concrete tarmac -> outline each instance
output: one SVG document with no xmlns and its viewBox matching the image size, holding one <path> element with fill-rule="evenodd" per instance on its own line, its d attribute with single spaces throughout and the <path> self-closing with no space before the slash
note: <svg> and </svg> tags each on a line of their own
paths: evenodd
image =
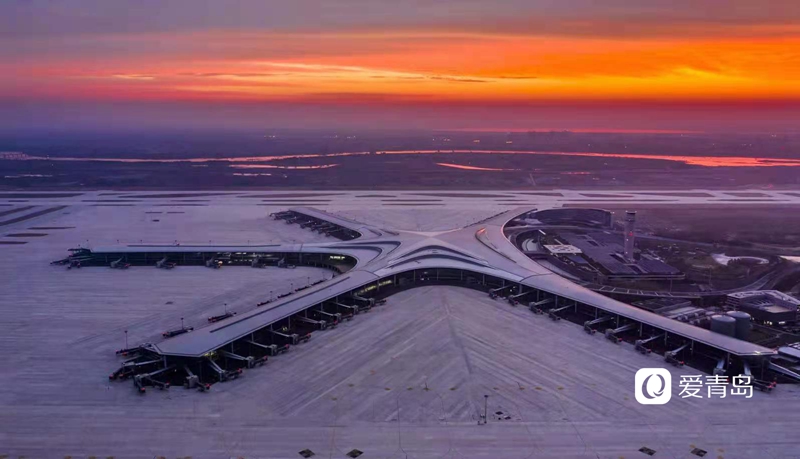
<svg viewBox="0 0 800 459">
<path fill-rule="evenodd" d="M 795 458 L 799 456 L 800 388 L 783 384 L 770 394 L 756 392 L 752 398 L 683 399 L 675 383 L 671 402 L 662 406 L 642 406 L 634 400 L 634 373 L 641 367 L 664 367 L 661 357 L 639 355 L 630 345 L 616 345 L 569 322 L 554 322 L 476 291 L 453 287 L 420 287 L 390 297 L 388 303 L 326 332 L 315 332 L 312 339 L 237 380 L 216 385 L 206 394 L 175 387 L 163 392 L 151 388 L 145 396 L 135 393 L 130 382 L 109 382 L 106 376 L 120 364 L 113 351 L 123 346 L 127 329 L 129 344 L 160 339 L 160 333 L 185 321 L 198 327 L 224 307 L 244 310 L 266 295 L 330 274 L 313 268 L 277 269 L 179 267 L 169 271 L 152 267 L 67 269 L 47 264 L 76 244 L 163 243 L 178 241 L 225 243 L 327 240 L 320 235 L 269 219 L 265 214 L 273 208 L 236 203 L 170 209 L 185 214 L 151 213 L 168 210 L 151 204 L 128 207 L 95 207 L 88 203 L 67 202 L 64 209 L 10 225 L 6 232 L 38 231 L 47 235 L 26 240 L 27 244 L 0 246 L 0 352 L 4 357 L 0 375 L 0 457 L 87 457 L 300 458 L 306 448 L 318 457 L 346 459 L 351 451 L 360 450 L 360 458 L 648 458 L 639 448 L 656 450 L 654 457 L 695 458 L 694 447 L 714 458 Z M 367 210 L 341 208 L 371 223 L 404 223 L 407 229 L 432 232 L 445 226 L 441 213 L 386 208 L 371 222 Z M 476 203 L 472 209 L 446 209 L 449 224 L 463 224 L 498 212 L 492 203 Z M 674 382 L 696 370 L 670 368 Z M 479 426 L 485 403 L 489 422 Z"/>
</svg>

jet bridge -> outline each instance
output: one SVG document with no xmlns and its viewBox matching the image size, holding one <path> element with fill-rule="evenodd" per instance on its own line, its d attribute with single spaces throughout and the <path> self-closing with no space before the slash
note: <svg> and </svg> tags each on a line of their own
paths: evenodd
<svg viewBox="0 0 800 459">
<path fill-rule="evenodd" d="M 328 323 L 324 320 L 317 320 L 304 316 L 294 316 L 293 320 L 300 323 L 305 324 L 311 327 L 316 330 L 324 330 L 328 328 Z"/>
<path fill-rule="evenodd" d="M 769 369 L 775 372 L 788 377 L 796 382 L 800 383 L 800 373 L 778 364 L 774 362 L 769 362 Z"/>
<path fill-rule="evenodd" d="M 647 338 L 636 340 L 635 345 L 635 349 L 639 352 L 643 354 L 650 354 L 653 350 L 649 347 L 646 346 L 652 342 L 666 338 L 666 333 L 662 333 Z"/>
<path fill-rule="evenodd" d="M 229 380 L 236 379 L 243 374 L 242 369 L 238 368 L 235 370 L 230 371 L 222 368 L 209 356 L 204 359 L 204 362 L 208 368 L 216 378 L 220 382 L 224 382 Z"/>
<path fill-rule="evenodd" d="M 240 362 L 243 367 L 249 369 L 262 365 L 267 362 L 267 356 L 262 356 L 257 358 L 253 356 L 244 356 L 225 350 L 218 350 L 219 354 L 223 357 L 231 361 Z"/>
<path fill-rule="evenodd" d="M 543 306 L 550 304 L 555 303 L 555 298 L 549 298 L 538 301 L 529 303 L 529 309 L 533 312 L 537 314 L 544 314 Z"/>
<path fill-rule="evenodd" d="M 359 295 L 354 292 L 350 297 L 359 305 L 357 305 L 359 312 L 364 312 L 369 311 L 372 307 L 376 305 L 376 300 L 373 298 L 366 298 Z"/>
<path fill-rule="evenodd" d="M 287 352 L 291 346 L 289 344 L 285 344 L 279 347 L 277 344 L 265 344 L 257 342 L 253 340 L 245 340 L 245 344 L 246 343 L 252 346 L 251 353 L 262 353 L 266 356 L 275 356 L 279 354 Z M 254 350 L 257 352 L 252 352 Z"/>
<path fill-rule="evenodd" d="M 535 291 L 531 290 L 527 290 L 529 291 L 523 291 L 519 293 L 510 295 L 507 298 L 508 302 L 513 306 L 515 306 L 523 301 L 523 299 Z"/>
<path fill-rule="evenodd" d="M 164 390 L 169 389 L 170 385 L 169 381 L 162 380 L 159 377 L 175 371 L 177 365 L 171 365 L 149 373 L 140 374 L 134 375 L 134 385 L 139 393 L 146 393 L 146 386 L 152 386 Z"/>
<path fill-rule="evenodd" d="M 343 240 L 352 240 L 361 237 L 364 225 L 349 221 L 340 217 L 309 208 L 296 208 L 283 212 L 273 214 L 273 217 L 278 220 L 282 220 L 288 224 L 298 223 L 301 228 L 319 232 Z"/>
<path fill-rule="evenodd" d="M 583 326 L 585 331 L 589 334 L 595 334 L 597 330 L 594 326 L 615 320 L 615 318 L 611 316 L 606 316 L 584 322 Z"/>
<path fill-rule="evenodd" d="M 176 267 L 176 263 L 172 262 L 169 261 L 168 257 L 164 257 L 156 263 L 156 267 L 160 269 L 172 269 Z"/>
<path fill-rule="evenodd" d="M 351 320 L 354 316 L 358 314 L 360 310 L 357 306 L 348 305 L 338 302 L 333 301 L 325 304 L 331 304 L 344 320 Z"/>
<path fill-rule="evenodd" d="M 547 311 L 548 316 L 554 321 L 560 321 L 562 318 L 558 314 L 558 313 L 577 308 L 577 303 L 573 303 L 562 306 L 558 306 L 554 308 Z"/>
<path fill-rule="evenodd" d="M 605 337 L 611 341 L 617 344 L 623 341 L 619 335 L 625 332 L 637 329 L 640 327 L 640 324 L 632 322 L 617 327 L 613 329 L 606 329 L 605 333 Z"/>
<path fill-rule="evenodd" d="M 342 320 L 342 314 L 338 313 L 330 313 L 323 310 L 321 305 L 316 309 L 312 309 L 306 311 L 309 317 L 319 321 L 323 321 L 327 324 L 329 328 L 335 328 Z"/>
<path fill-rule="evenodd" d="M 690 347 L 690 343 L 687 342 L 676 348 L 670 351 L 665 352 L 664 357 L 666 362 L 674 366 L 679 367 L 683 367 L 685 364 L 685 362 L 679 358 L 680 353 L 686 349 Z"/>
<path fill-rule="evenodd" d="M 113 269 L 126 269 L 130 268 L 131 265 L 124 260 L 124 258 L 120 258 L 110 263 L 110 267 Z"/>
<path fill-rule="evenodd" d="M 505 285 L 495 288 L 489 290 L 489 294 L 490 298 L 495 299 L 502 297 L 503 293 L 513 288 L 515 286 L 512 284 L 507 284 L 509 285 Z"/>
<path fill-rule="evenodd" d="M 123 363 L 121 367 L 109 376 L 109 380 L 122 380 L 127 379 L 137 374 L 157 369 L 163 365 L 163 359 L 159 357 L 155 359 L 149 356 L 144 357 L 140 357 L 129 360 Z"/>
<path fill-rule="evenodd" d="M 299 334 L 286 332 L 281 331 L 269 330 L 269 332 L 274 338 L 277 342 L 275 343 L 279 345 L 295 345 L 299 344 L 301 340 L 301 336 Z M 306 342 L 310 338 L 310 334 L 308 337 L 304 337 Z"/>
</svg>

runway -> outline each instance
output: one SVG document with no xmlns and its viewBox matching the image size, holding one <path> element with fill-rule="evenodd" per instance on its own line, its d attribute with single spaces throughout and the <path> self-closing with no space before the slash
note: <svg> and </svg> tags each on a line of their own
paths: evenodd
<svg viewBox="0 0 800 459">
<path fill-rule="evenodd" d="M 97 207 L 159 207 L 163 211 L 169 208 L 243 205 L 265 207 L 310 206 L 331 210 L 351 210 L 364 208 L 401 210 L 409 208 L 428 209 L 458 209 L 509 208 L 532 205 L 541 208 L 591 204 L 602 205 L 629 203 L 656 205 L 704 205 L 708 204 L 785 205 L 800 204 L 800 190 L 731 189 L 651 190 L 604 189 L 570 190 L 560 189 L 496 191 L 454 190 L 351 191 L 341 190 L 320 191 L 284 190 L 278 191 L 234 191 L 214 192 L 192 191 L 86 191 L 50 193 L 44 192 L 0 192 L 0 206 L 36 206 L 81 205 Z"/>
</svg>

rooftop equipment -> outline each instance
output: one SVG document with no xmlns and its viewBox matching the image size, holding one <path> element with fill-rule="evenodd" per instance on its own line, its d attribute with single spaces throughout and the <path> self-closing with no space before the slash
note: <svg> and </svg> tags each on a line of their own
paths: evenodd
<svg viewBox="0 0 800 459">
<path fill-rule="evenodd" d="M 736 319 L 732 317 L 725 315 L 715 315 L 711 317 L 711 331 L 735 338 Z"/>
<path fill-rule="evenodd" d="M 729 311 L 726 315 L 735 319 L 735 338 L 742 340 L 748 340 L 750 335 L 751 326 L 751 322 L 752 318 L 749 314 L 743 311 Z"/>
</svg>

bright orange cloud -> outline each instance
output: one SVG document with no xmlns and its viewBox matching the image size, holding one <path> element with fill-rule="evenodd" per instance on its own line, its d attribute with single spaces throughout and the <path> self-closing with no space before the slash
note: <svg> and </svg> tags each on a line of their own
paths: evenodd
<svg viewBox="0 0 800 459">
<path fill-rule="evenodd" d="M 651 38 L 623 39 L 538 36 L 509 36 L 493 34 L 428 34 L 416 32 L 334 34 L 328 36 L 253 34 L 220 31 L 167 37 L 173 54 L 167 59 L 145 53 L 128 56 L 66 61 L 59 59 L 4 64 L 0 70 L 0 96 L 28 94 L 34 97 L 176 100 L 283 100 L 374 97 L 402 100 L 465 101 L 532 101 L 653 100 L 720 101 L 761 100 L 777 101 L 800 100 L 800 35 L 744 37 Z M 290 56 L 277 53 L 275 41 L 293 47 Z M 147 37 L 136 37 L 136 43 L 148 43 Z M 208 43 L 208 47 L 197 47 L 197 42 Z"/>
</svg>

